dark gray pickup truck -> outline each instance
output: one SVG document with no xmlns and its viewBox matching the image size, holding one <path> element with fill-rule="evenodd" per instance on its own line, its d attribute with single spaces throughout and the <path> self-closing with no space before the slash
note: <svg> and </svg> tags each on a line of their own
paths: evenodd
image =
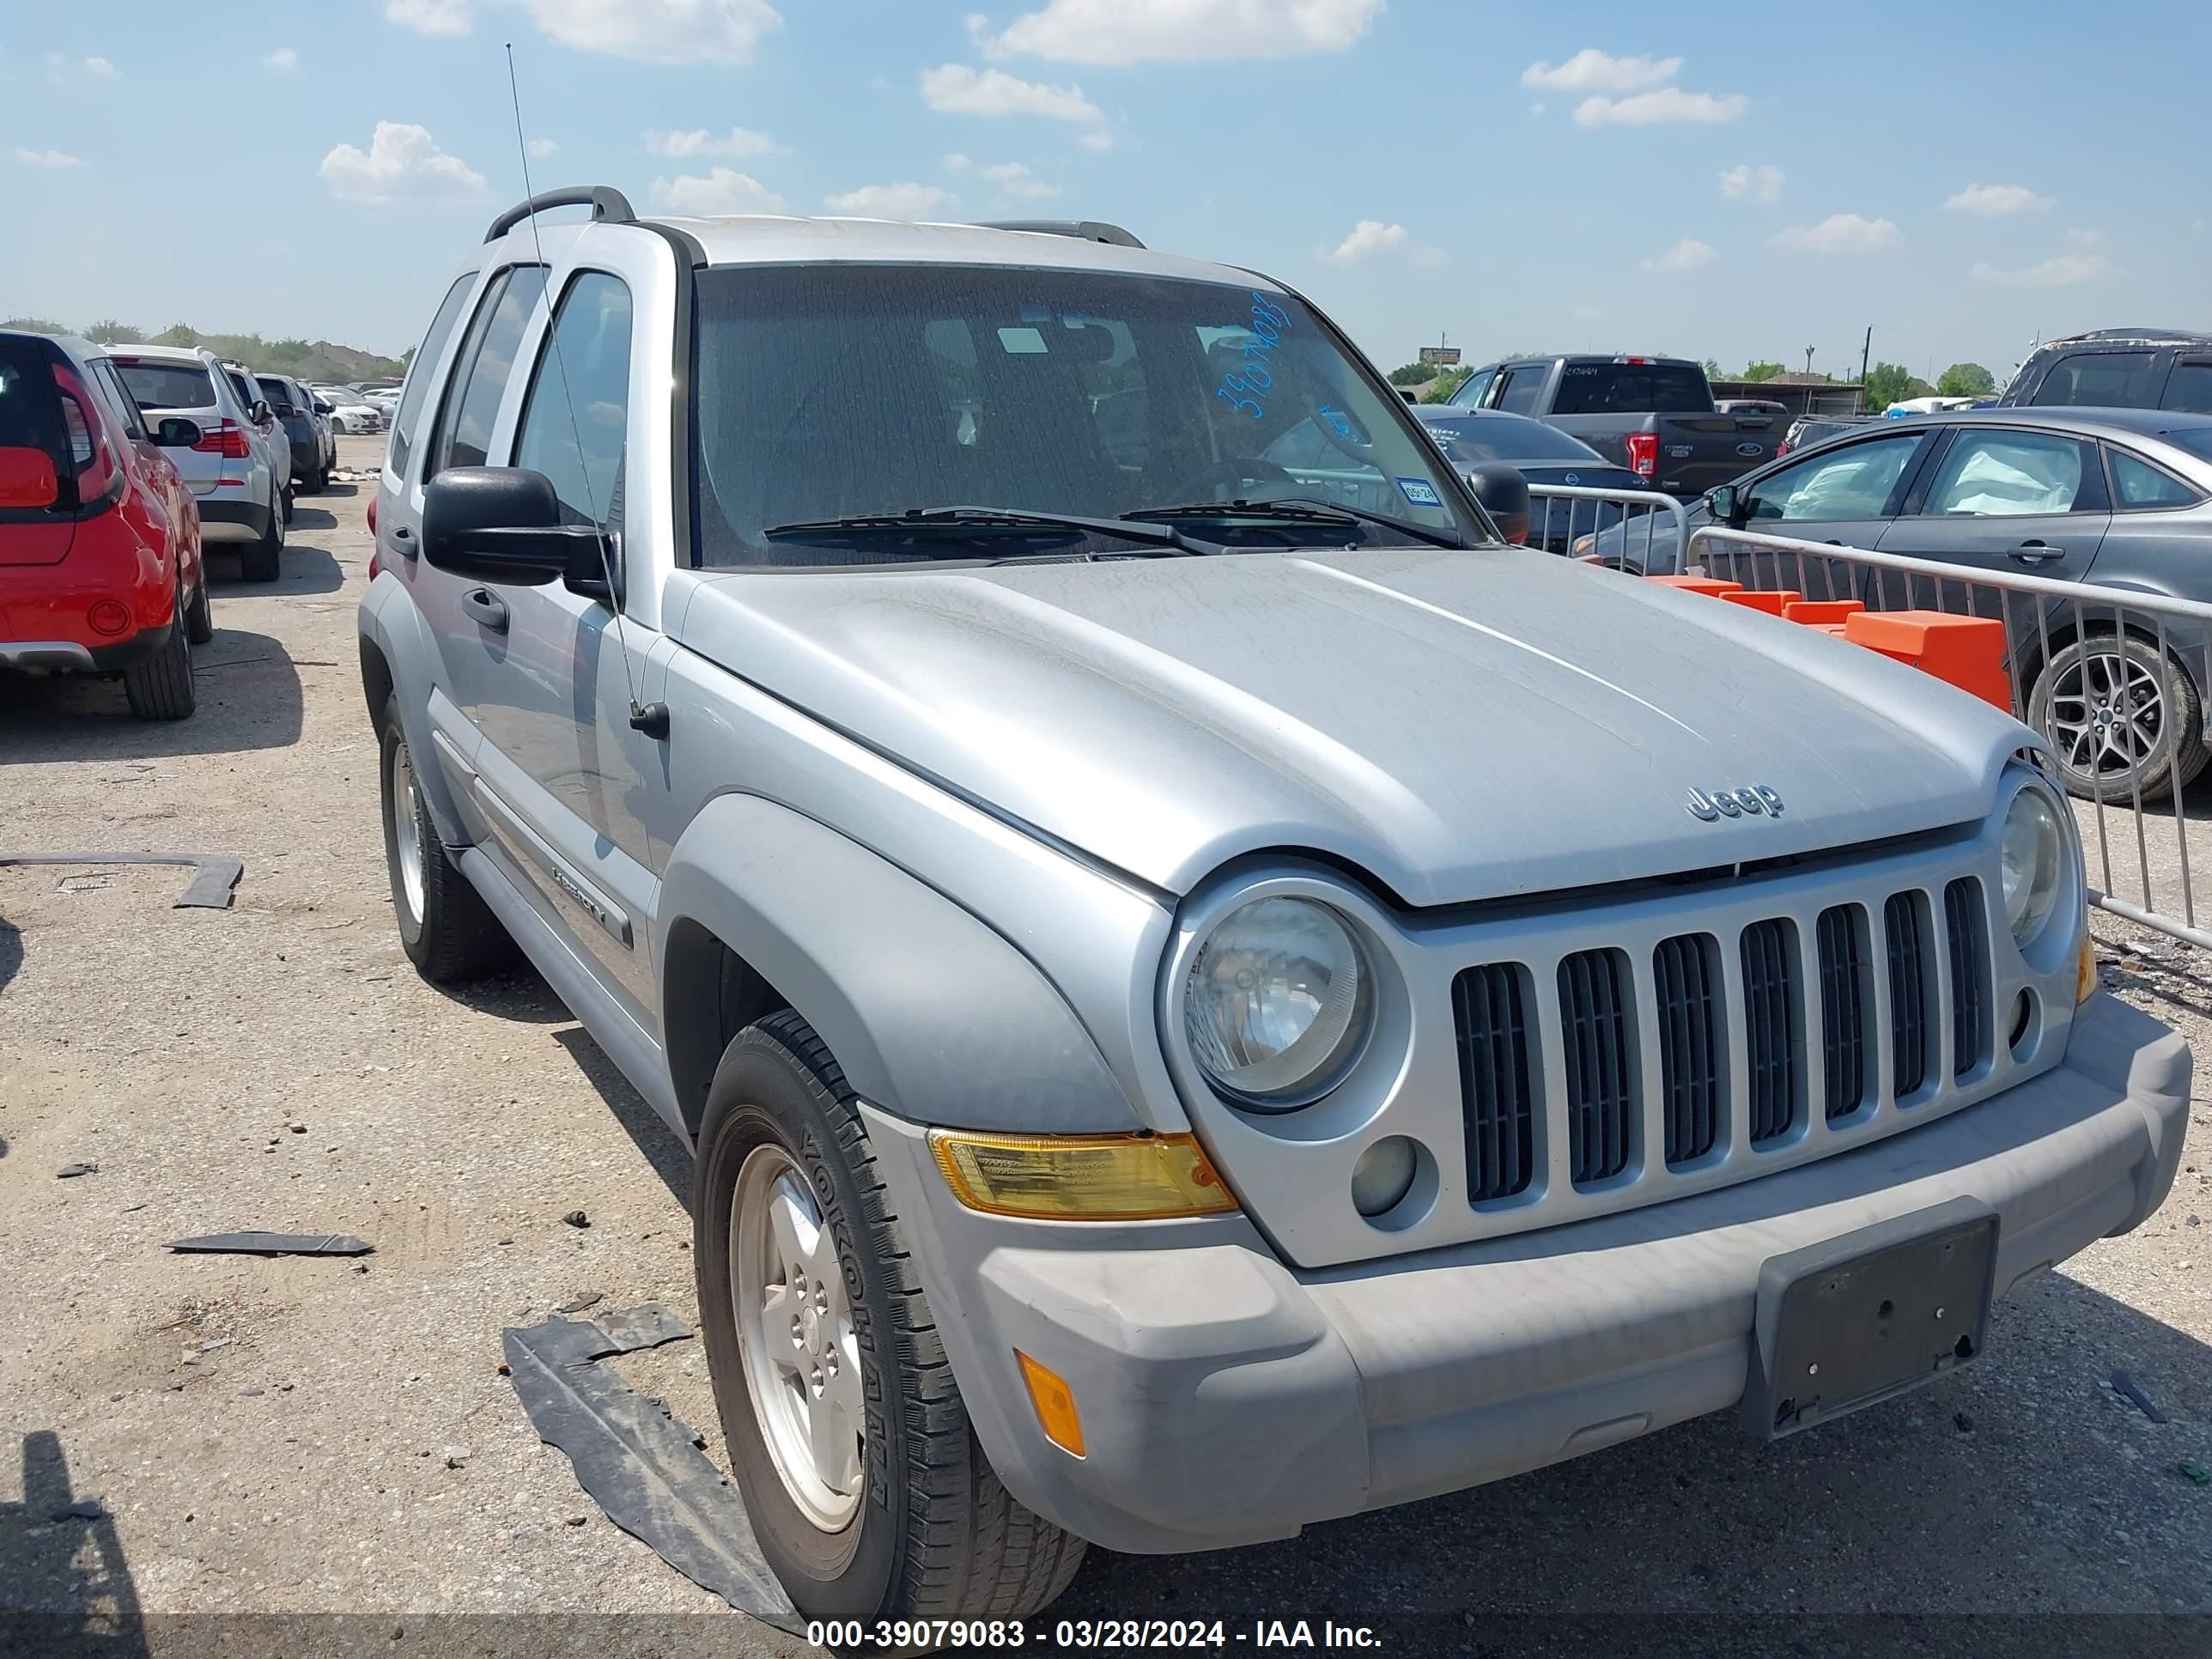
<svg viewBox="0 0 2212 1659">
<path fill-rule="evenodd" d="M 1702 368 L 1692 361 L 1650 356 L 1554 356 L 1504 361 L 1478 368 L 1450 399 L 1455 405 L 1498 409 L 1533 416 L 1571 434 L 1607 459 L 1635 472 L 1649 487 L 1686 501 L 1774 457 L 1786 417 L 1766 412 L 1718 413 Z"/>
</svg>

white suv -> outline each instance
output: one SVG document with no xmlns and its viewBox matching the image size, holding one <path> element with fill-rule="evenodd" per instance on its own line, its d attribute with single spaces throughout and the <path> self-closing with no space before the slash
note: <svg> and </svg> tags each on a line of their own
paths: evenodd
<svg viewBox="0 0 2212 1659">
<path fill-rule="evenodd" d="M 193 447 L 165 450 L 187 483 L 198 505 L 204 544 L 238 546 L 246 580 L 270 581 L 277 578 L 286 531 L 283 483 L 289 468 L 288 445 L 282 473 L 252 416 L 254 398 L 248 401 L 214 354 L 201 349 L 134 345 L 115 349 L 111 356 L 126 386 L 152 423 L 166 416 L 184 416 L 198 425 L 204 436 Z"/>
</svg>

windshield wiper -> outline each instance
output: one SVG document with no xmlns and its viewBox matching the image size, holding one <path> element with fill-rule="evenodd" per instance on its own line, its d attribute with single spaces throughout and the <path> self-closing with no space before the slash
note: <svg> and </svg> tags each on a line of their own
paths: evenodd
<svg viewBox="0 0 2212 1659">
<path fill-rule="evenodd" d="M 999 537 L 1036 538 L 1042 531 L 1108 536 L 1135 544 L 1149 551 L 1211 556 L 1223 552 L 1223 547 L 1165 525 L 1156 526 L 1122 520 L 988 507 L 956 506 L 891 513 L 855 514 L 827 520 L 790 523 L 769 527 L 761 532 L 763 541 L 815 541 L 860 538 L 921 541 L 977 541 Z"/>
<path fill-rule="evenodd" d="M 1261 528 L 1271 524 L 1348 526 L 1359 521 L 1387 527 L 1429 544 L 1460 550 L 1467 546 L 1457 536 L 1375 512 L 1316 498 L 1276 497 L 1255 501 L 1241 499 L 1225 502 L 1198 502 L 1146 508 L 1122 515 L 1124 519 L 1143 521 L 1206 520 Z"/>
</svg>

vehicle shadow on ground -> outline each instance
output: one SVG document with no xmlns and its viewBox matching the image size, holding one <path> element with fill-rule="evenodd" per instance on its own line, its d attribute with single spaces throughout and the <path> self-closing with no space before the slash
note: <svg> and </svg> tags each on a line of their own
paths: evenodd
<svg viewBox="0 0 2212 1659">
<path fill-rule="evenodd" d="M 217 632 L 209 644 L 193 648 L 198 707 L 190 717 L 176 721 L 137 720 L 130 715 L 122 684 L 83 676 L 0 676 L 0 763 L 148 758 L 233 752 L 291 745 L 301 738 L 304 704 L 298 668 L 283 644 L 270 636 L 221 625 L 223 613 L 216 609 Z M 106 781 L 122 784 L 139 781 L 124 775 Z"/>
<path fill-rule="evenodd" d="M 1660 1611 L 1699 1616 L 1698 1652 L 1773 1652 L 1776 1631 L 1744 1626 L 1735 1643 L 1726 1617 L 1790 1613 L 2203 1611 L 2212 1607 L 2202 1567 L 2212 1546 L 2212 1505 L 2175 1464 L 2200 1457 L 2212 1407 L 2212 1349 L 2063 1273 L 2044 1273 L 1993 1311 L 1988 1361 L 1848 1418 L 1773 1443 L 1754 1439 L 1732 1410 L 1486 1487 L 1313 1527 L 1291 1540 L 1207 1554 L 1143 1558 L 1094 1551 L 1053 1615 L 1262 1619 L 1404 1613 L 1466 1615 L 1470 1647 L 1488 1620 L 1541 1613 L 1550 1651 L 1582 1651 L 1557 1620 Z M 2160 1427 L 2102 1382 L 2124 1370 L 2172 1422 Z M 2177 1196 L 2154 1224 L 2171 1224 L 2190 1200 Z M 1441 1561 L 1465 1562 L 1464 1574 L 1439 1574 Z"/>
<path fill-rule="evenodd" d="M 24 956 L 21 931 L 3 917 L 0 917 L 0 991 L 3 991 L 21 969 Z M 0 1141 L 0 1155 L 4 1155 L 4 1141 Z"/>
<path fill-rule="evenodd" d="M 672 1194 L 688 1214 L 690 1210 L 693 1160 L 686 1146 L 580 1024 L 554 1031 L 554 1040 L 565 1049 Z"/>
<path fill-rule="evenodd" d="M 74 1490 L 59 1437 L 51 1431 L 33 1431 L 21 1439 L 21 1502 L 0 1502 L 0 1650 L 26 1654 L 55 1652 L 106 1655 L 110 1659 L 142 1659 L 149 1651 L 139 1599 L 112 1519 L 96 1502 L 90 1517 L 72 1511 L 87 1496 Z"/>
<path fill-rule="evenodd" d="M 212 594 L 217 599 L 322 594 L 339 590 L 345 579 L 336 557 L 320 547 L 295 540 L 288 542 L 281 558 L 278 580 L 266 584 L 247 583 L 242 578 L 240 556 L 234 550 L 219 546 L 207 550 L 206 562 Z"/>
</svg>

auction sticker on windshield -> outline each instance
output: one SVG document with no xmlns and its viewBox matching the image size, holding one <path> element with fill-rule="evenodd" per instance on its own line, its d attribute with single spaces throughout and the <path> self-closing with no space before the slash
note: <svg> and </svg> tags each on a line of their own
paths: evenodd
<svg viewBox="0 0 2212 1659">
<path fill-rule="evenodd" d="M 1400 477 L 1395 481 L 1408 501 L 1416 506 L 1426 507 L 1441 507 L 1443 504 L 1440 495 L 1431 483 L 1421 478 Z"/>
</svg>

